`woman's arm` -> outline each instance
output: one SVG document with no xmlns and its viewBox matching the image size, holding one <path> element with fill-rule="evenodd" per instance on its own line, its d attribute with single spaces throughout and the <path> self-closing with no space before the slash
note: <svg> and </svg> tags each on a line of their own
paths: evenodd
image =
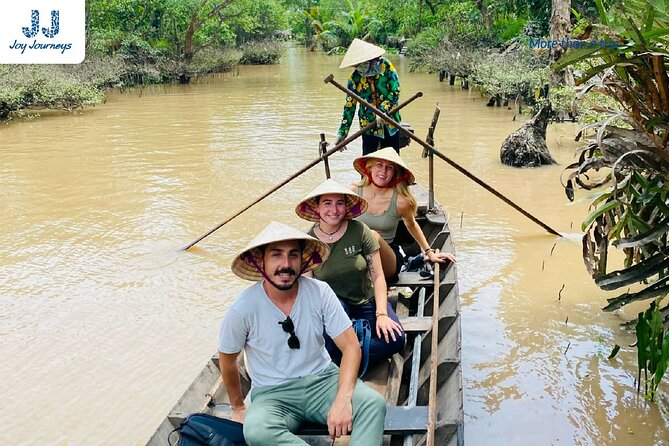
<svg viewBox="0 0 669 446">
<path fill-rule="evenodd" d="M 347 95 L 345 101 L 345 105 L 343 110 L 342 119 L 337 134 L 339 138 L 343 140 L 348 134 L 353 121 L 354 120 L 357 102 L 353 97 Z M 356 91 L 356 85 L 353 79 L 353 73 L 349 78 L 347 85 L 346 87 L 352 91 Z"/>
<path fill-rule="evenodd" d="M 374 294 L 376 310 L 376 331 L 379 338 L 383 337 L 388 342 L 391 340 L 396 341 L 395 332 L 401 335 L 402 331 L 401 325 L 391 319 L 387 313 L 387 286 L 382 268 L 380 253 L 378 249 L 365 257 L 367 264 L 368 270 L 374 289 Z"/>
<path fill-rule="evenodd" d="M 432 262 L 444 262 L 448 260 L 451 262 L 456 262 L 454 254 L 442 252 L 436 253 L 432 250 L 408 205 L 408 202 L 403 197 L 399 196 L 397 206 L 398 213 L 402 219 L 407 229 L 418 244 L 426 259 Z"/>
<path fill-rule="evenodd" d="M 400 84 L 397 72 L 393 65 L 389 60 L 385 59 L 382 63 L 381 69 L 382 71 L 381 76 L 386 80 L 387 96 L 383 102 L 379 105 L 379 109 L 387 113 L 393 108 L 397 106 L 399 102 Z"/>
</svg>

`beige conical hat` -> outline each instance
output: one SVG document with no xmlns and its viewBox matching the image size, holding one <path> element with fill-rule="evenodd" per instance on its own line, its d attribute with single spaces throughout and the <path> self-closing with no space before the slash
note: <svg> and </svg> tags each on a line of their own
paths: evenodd
<svg viewBox="0 0 669 446">
<path fill-rule="evenodd" d="M 231 269 L 238 276 L 246 280 L 257 281 L 264 278 L 258 268 L 262 268 L 263 262 L 263 252 L 260 248 L 268 244 L 281 241 L 292 240 L 304 240 L 305 245 L 302 254 L 302 262 L 300 274 L 310 271 L 317 266 L 325 261 L 329 255 L 329 248 L 326 244 L 315 238 L 301 231 L 284 224 L 276 222 L 272 222 L 259 234 L 238 254 L 234 258 Z"/>
<path fill-rule="evenodd" d="M 362 175 L 367 175 L 366 168 L 367 159 L 380 159 L 392 162 L 403 169 L 408 178 L 407 177 L 408 184 L 413 184 L 415 181 L 415 177 L 411 171 L 397 153 L 393 147 L 387 147 L 375 152 L 356 158 L 353 163 L 354 168 Z"/>
<path fill-rule="evenodd" d="M 379 57 L 385 53 L 384 49 L 372 44 L 357 38 L 356 37 L 349 46 L 347 51 L 340 65 L 339 69 L 357 65 L 363 62 Z"/>
<path fill-rule="evenodd" d="M 352 219 L 362 214 L 366 211 L 368 204 L 366 200 L 356 194 L 348 188 L 340 183 L 332 179 L 328 179 L 311 192 L 296 206 L 295 211 L 298 216 L 309 221 L 318 222 L 320 219 L 317 209 L 318 205 L 317 200 L 321 195 L 330 194 L 343 194 L 346 199 L 346 210 L 345 219 Z"/>
</svg>

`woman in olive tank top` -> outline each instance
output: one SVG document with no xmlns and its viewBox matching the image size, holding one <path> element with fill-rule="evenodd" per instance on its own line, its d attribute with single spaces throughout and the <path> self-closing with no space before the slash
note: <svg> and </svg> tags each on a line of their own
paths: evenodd
<svg viewBox="0 0 669 446">
<path fill-rule="evenodd" d="M 356 158 L 353 164 L 363 178 L 349 187 L 368 202 L 368 209 L 356 219 L 363 222 L 373 230 L 380 246 L 380 253 L 384 274 L 387 279 L 395 278 L 399 273 L 404 260 L 397 244 L 394 241 L 399 220 L 402 219 L 407 229 L 419 245 L 426 259 L 432 262 L 456 261 L 451 253 L 436 253 L 432 250 L 415 218 L 417 207 L 415 198 L 409 189 L 409 185 L 415 182 L 414 176 L 393 148 L 388 147 L 374 153 Z"/>
</svg>

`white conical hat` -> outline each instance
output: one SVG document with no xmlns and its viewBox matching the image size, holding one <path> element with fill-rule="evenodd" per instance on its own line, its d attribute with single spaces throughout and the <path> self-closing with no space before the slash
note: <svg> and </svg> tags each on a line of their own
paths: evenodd
<svg viewBox="0 0 669 446">
<path fill-rule="evenodd" d="M 301 231 L 284 224 L 276 222 L 272 222 L 258 235 L 239 253 L 234 258 L 231 269 L 238 276 L 246 280 L 257 281 L 263 279 L 263 275 L 258 268 L 263 266 L 263 252 L 261 247 L 271 243 L 290 240 L 304 240 L 304 248 L 302 252 L 302 262 L 300 274 L 310 271 L 325 261 L 329 255 L 329 248 L 326 244 L 315 238 Z"/>
<path fill-rule="evenodd" d="M 413 184 L 415 181 L 415 177 L 395 149 L 391 147 L 387 147 L 363 156 L 359 156 L 353 161 L 353 165 L 356 171 L 357 171 L 362 175 L 367 175 L 366 168 L 367 159 L 382 159 L 393 163 L 400 167 L 404 170 L 404 173 L 407 177 L 408 184 Z"/>
<path fill-rule="evenodd" d="M 320 216 L 317 211 L 318 204 L 316 198 L 326 194 L 343 194 L 346 199 L 346 213 L 344 218 L 349 220 L 358 217 L 366 211 L 368 204 L 366 200 L 356 194 L 348 188 L 340 183 L 332 179 L 327 179 L 311 192 L 296 206 L 295 211 L 298 216 L 306 220 L 316 222 L 320 221 Z"/>
<path fill-rule="evenodd" d="M 357 38 L 356 37 L 349 46 L 347 51 L 341 63 L 339 69 L 357 65 L 363 62 L 371 60 L 381 56 L 385 53 L 384 49 L 372 44 Z"/>
</svg>

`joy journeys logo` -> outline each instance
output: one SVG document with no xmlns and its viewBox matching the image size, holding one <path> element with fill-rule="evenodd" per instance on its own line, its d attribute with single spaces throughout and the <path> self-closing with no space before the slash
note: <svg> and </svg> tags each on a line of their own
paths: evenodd
<svg viewBox="0 0 669 446">
<path fill-rule="evenodd" d="M 16 0 L 2 3 L 0 17 L 0 63 L 11 64 L 74 64 L 82 62 L 85 56 L 85 0 Z"/>
</svg>

